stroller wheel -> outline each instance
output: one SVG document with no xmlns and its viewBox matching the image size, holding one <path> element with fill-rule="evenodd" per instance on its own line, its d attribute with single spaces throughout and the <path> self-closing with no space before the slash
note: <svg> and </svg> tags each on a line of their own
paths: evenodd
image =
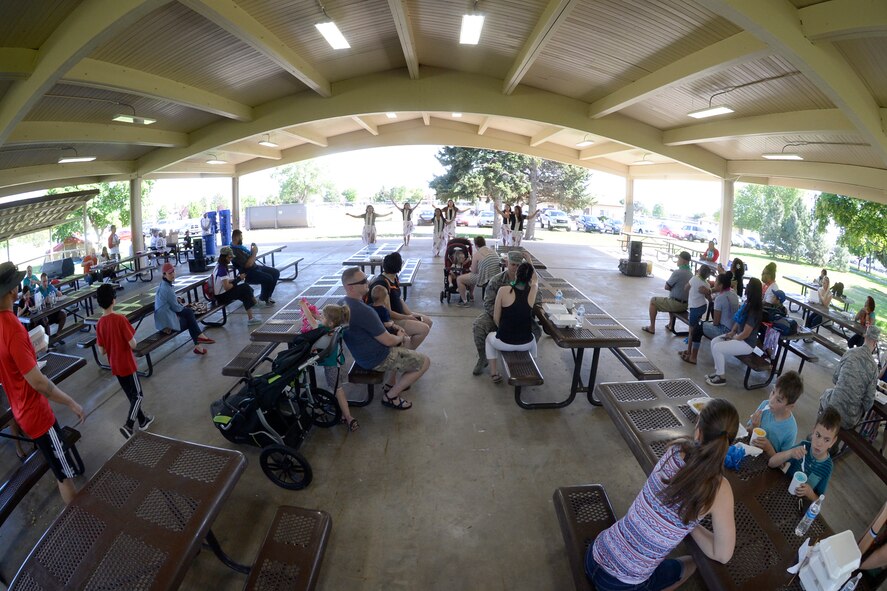
<svg viewBox="0 0 887 591">
<path fill-rule="evenodd" d="M 326 390 L 320 389 L 313 389 L 312 394 L 314 401 L 309 410 L 312 416 L 312 420 L 315 425 L 326 428 L 332 427 L 338 424 L 341 418 L 341 411 L 333 395 Z"/>
<path fill-rule="evenodd" d="M 281 445 L 272 445 L 263 449 L 260 456 L 260 464 L 264 473 L 275 484 L 283 488 L 291 490 L 300 490 L 308 486 L 312 479 L 312 471 L 309 463 L 302 455 L 292 448 Z"/>
</svg>

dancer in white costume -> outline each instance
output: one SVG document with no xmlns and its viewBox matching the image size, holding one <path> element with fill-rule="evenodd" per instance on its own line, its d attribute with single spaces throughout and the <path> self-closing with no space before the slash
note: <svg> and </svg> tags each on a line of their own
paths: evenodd
<svg viewBox="0 0 887 591">
<path fill-rule="evenodd" d="M 372 205 L 368 205 L 364 214 L 357 215 L 348 213 L 345 214 L 354 218 L 360 218 L 364 219 L 364 227 L 362 233 L 362 239 L 365 245 L 374 244 L 376 241 L 376 231 L 375 222 L 377 218 L 386 217 L 391 215 L 391 211 L 385 214 L 376 214 Z"/>
<path fill-rule="evenodd" d="M 433 243 L 432 248 L 434 257 L 439 257 L 441 249 L 445 241 L 446 221 L 440 208 L 436 208 L 434 211 L 434 216 L 432 220 L 433 230 Z"/>
<path fill-rule="evenodd" d="M 456 222 L 456 216 L 460 213 L 468 211 L 468 209 L 461 210 L 456 207 L 452 199 L 450 199 L 442 210 L 443 215 L 446 224 L 445 229 L 446 240 L 447 242 L 456 236 L 455 224 Z"/>
<path fill-rule="evenodd" d="M 515 205 L 513 213 L 510 220 L 511 242 L 513 246 L 520 246 L 524 231 L 524 227 L 525 221 L 528 225 L 534 222 L 535 217 L 538 215 L 539 211 L 538 209 L 531 214 L 527 215 L 523 214 L 521 206 Z"/>
<path fill-rule="evenodd" d="M 403 241 L 405 246 L 409 245 L 410 240 L 414 225 L 411 218 L 414 211 L 414 209 L 409 202 L 405 202 L 402 208 L 397 206 L 395 202 L 391 200 L 392 205 L 401 212 L 403 220 Z"/>
<path fill-rule="evenodd" d="M 493 207 L 495 212 L 502 217 L 502 222 L 500 228 L 501 238 L 503 247 L 507 247 L 512 245 L 512 233 L 511 229 L 513 225 L 513 213 L 510 205 L 505 204 L 502 210 L 500 210 L 494 206 Z"/>
</svg>

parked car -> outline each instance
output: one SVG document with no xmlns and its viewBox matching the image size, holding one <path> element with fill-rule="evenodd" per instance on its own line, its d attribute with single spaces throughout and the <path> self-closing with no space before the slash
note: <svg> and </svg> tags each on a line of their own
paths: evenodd
<svg viewBox="0 0 887 591">
<path fill-rule="evenodd" d="M 667 237 L 674 238 L 680 238 L 679 234 L 672 228 L 672 226 L 666 223 L 659 223 L 659 234 Z"/>
<path fill-rule="evenodd" d="M 595 232 L 604 233 L 608 231 L 608 227 L 603 223 L 599 221 L 596 217 L 589 215 L 581 215 L 577 221 L 578 225 L 577 229 L 587 232 Z"/>
<path fill-rule="evenodd" d="M 430 209 L 425 209 L 420 211 L 417 222 L 418 225 L 431 225 L 434 215 L 434 210 Z"/>
<path fill-rule="evenodd" d="M 680 238 L 684 240 L 706 242 L 712 240 L 716 241 L 717 238 L 712 231 L 696 224 L 684 224 L 677 233 Z"/>
<path fill-rule="evenodd" d="M 751 236 L 746 236 L 745 238 L 746 242 L 746 246 L 758 250 L 764 249 L 764 245 L 757 239 Z"/>
<path fill-rule="evenodd" d="M 565 229 L 570 232 L 572 228 L 572 222 L 567 214 L 562 211 L 554 209 L 546 210 L 542 215 L 542 227 L 550 230 L 557 229 Z"/>
<path fill-rule="evenodd" d="M 657 234 L 659 230 L 645 221 L 634 221 L 632 228 L 632 232 L 638 234 Z"/>
<path fill-rule="evenodd" d="M 479 214 L 477 224 L 478 228 L 484 227 L 488 227 L 492 228 L 494 221 L 494 213 L 490 211 L 484 211 Z"/>
<path fill-rule="evenodd" d="M 607 232 L 614 234 L 620 234 L 623 228 L 623 224 L 622 220 L 612 218 L 608 219 L 600 220 L 605 227 Z"/>
<path fill-rule="evenodd" d="M 469 226 L 469 215 L 465 214 L 461 214 L 456 216 L 455 224 L 457 227 L 461 226 L 465 226 L 465 227 Z"/>
</svg>

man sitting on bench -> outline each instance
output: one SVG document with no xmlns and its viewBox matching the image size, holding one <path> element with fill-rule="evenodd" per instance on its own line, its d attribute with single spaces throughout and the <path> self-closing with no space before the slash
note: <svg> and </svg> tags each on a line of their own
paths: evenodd
<svg viewBox="0 0 887 591">
<path fill-rule="evenodd" d="M 271 297 L 280 277 L 280 271 L 274 268 L 261 265 L 256 262 L 256 256 L 258 252 L 258 248 L 254 242 L 249 249 L 243 246 L 242 230 L 237 229 L 232 232 L 232 240 L 231 244 L 234 257 L 234 265 L 239 272 L 245 273 L 247 283 L 261 285 L 259 300 L 267 306 L 272 306 L 275 302 Z"/>
<path fill-rule="evenodd" d="M 18 294 L 19 284 L 25 275 L 11 262 L 0 263 L 0 380 L 4 387 L 16 422 L 42 452 L 57 479 L 59 491 L 65 503 L 69 502 L 76 492 L 73 482 L 74 469 L 66 460 L 58 423 L 48 401 L 52 401 L 69 407 L 81 422 L 86 418 L 81 406 L 43 375 L 37 365 L 36 354 L 27 331 L 12 311 L 13 304 Z"/>
<path fill-rule="evenodd" d="M 46 273 L 41 273 L 41 284 L 36 289 L 35 298 L 37 293 L 40 293 L 43 301 L 43 305 L 47 307 L 54 305 L 54 299 L 59 297 L 61 293 L 56 287 L 50 284 L 48 277 Z M 50 324 L 57 324 L 58 328 L 56 334 L 61 334 L 65 324 L 67 316 L 65 311 L 60 309 L 44 318 L 43 324 L 47 334 L 50 334 Z M 63 339 L 57 339 L 56 343 L 59 345 L 64 345 Z"/>
<path fill-rule="evenodd" d="M 690 269 L 691 255 L 686 251 L 682 251 L 678 258 L 678 267 L 672 274 L 664 286 L 665 290 L 670 292 L 668 297 L 652 297 L 649 304 L 649 314 L 650 324 L 641 329 L 650 334 L 655 334 L 655 322 L 658 311 L 673 313 L 682 313 L 687 311 L 688 286 L 693 274 Z M 673 331 L 673 323 L 666 327 Z"/>
</svg>

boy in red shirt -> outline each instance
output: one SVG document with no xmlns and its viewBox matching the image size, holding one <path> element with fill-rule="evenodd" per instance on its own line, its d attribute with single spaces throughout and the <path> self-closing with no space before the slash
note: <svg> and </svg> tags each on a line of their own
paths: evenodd
<svg viewBox="0 0 887 591">
<path fill-rule="evenodd" d="M 143 395 L 137 373 L 136 361 L 132 350 L 136 347 L 135 331 L 126 317 L 113 311 L 113 307 L 116 302 L 116 290 L 111 284 L 102 284 L 95 293 L 98 304 L 104 311 L 96 327 L 97 345 L 102 353 L 107 355 L 112 373 L 116 376 L 130 403 L 130 409 L 125 424 L 120 429 L 121 434 L 128 440 L 133 434 L 134 424 L 138 420 L 140 430 L 146 430 L 155 417 L 143 414 L 141 404 Z"/>
<path fill-rule="evenodd" d="M 19 284 L 25 275 L 12 262 L 5 262 L 0 265 L 0 380 L 6 392 L 15 420 L 24 432 L 31 438 L 44 455 L 58 482 L 59 491 L 65 503 L 69 502 L 76 492 L 73 482 L 74 470 L 65 457 L 60 430 L 54 414 L 49 404 L 49 400 L 69 407 L 82 423 L 86 418 L 81 406 L 43 375 L 37 366 L 36 354 L 27 332 L 13 312 L 13 303 L 18 296 Z"/>
</svg>

